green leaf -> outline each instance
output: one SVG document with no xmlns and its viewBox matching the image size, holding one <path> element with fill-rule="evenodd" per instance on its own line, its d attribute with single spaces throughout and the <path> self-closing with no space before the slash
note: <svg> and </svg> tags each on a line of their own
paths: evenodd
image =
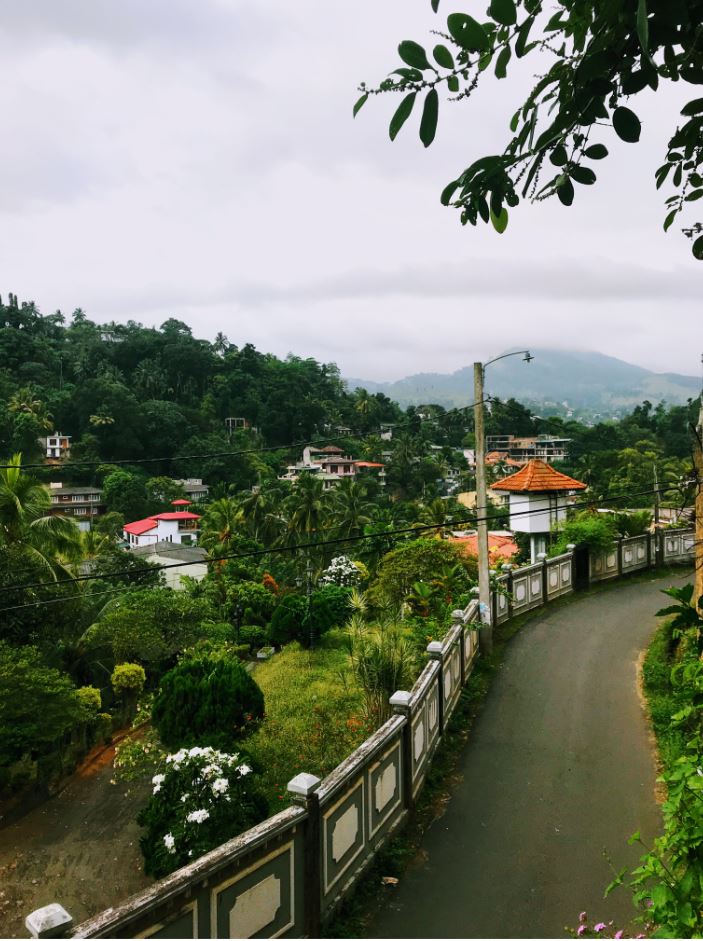
<svg viewBox="0 0 703 941">
<path fill-rule="evenodd" d="M 685 201 L 695 201 L 703 197 L 703 189 L 696 189 L 685 196 Z"/>
<path fill-rule="evenodd" d="M 587 158 L 597 160 L 604 159 L 608 154 L 607 148 L 602 144 L 594 144 L 587 148 L 584 153 Z"/>
<path fill-rule="evenodd" d="M 639 141 L 641 132 L 641 124 L 636 114 L 628 108 L 621 106 L 615 109 L 612 117 L 614 129 L 616 133 L 623 141 L 633 143 Z"/>
<path fill-rule="evenodd" d="M 390 138 L 393 142 L 400 130 L 412 112 L 416 97 L 416 93 L 412 92 L 403 98 L 401 103 L 392 117 L 389 127 L 389 132 Z"/>
<path fill-rule="evenodd" d="M 501 210 L 499 215 L 494 214 L 493 210 L 490 211 L 490 219 L 496 231 L 500 234 L 504 232 L 508 224 L 508 211 L 504 206 Z"/>
<path fill-rule="evenodd" d="M 441 67 L 452 70 L 455 68 L 454 59 L 449 49 L 442 44 L 437 44 L 433 50 L 433 55 L 436 61 Z"/>
<path fill-rule="evenodd" d="M 582 185 L 591 185 L 596 182 L 596 175 L 593 170 L 587 167 L 576 165 L 571 168 L 570 173 L 571 178 Z"/>
<path fill-rule="evenodd" d="M 555 31 L 561 29 L 563 25 L 561 19 L 561 10 L 552 16 L 548 22 L 545 27 L 545 32 Z"/>
<path fill-rule="evenodd" d="M 510 123 L 509 127 L 512 133 L 516 132 L 519 123 L 520 117 L 520 111 L 518 110 L 513 116 Z"/>
<path fill-rule="evenodd" d="M 449 183 L 443 190 L 441 194 L 440 201 L 443 206 L 448 206 L 456 190 L 460 185 L 460 180 L 456 180 Z"/>
<path fill-rule="evenodd" d="M 641 836 L 640 831 L 637 831 L 628 838 L 627 843 L 628 845 L 632 845 L 637 842 L 641 842 Z"/>
<path fill-rule="evenodd" d="M 495 69 L 495 74 L 498 79 L 502 79 L 506 77 L 507 66 L 511 57 L 511 49 L 509 45 L 505 45 L 501 50 L 497 58 Z"/>
<path fill-rule="evenodd" d="M 566 163 L 568 158 L 566 150 L 563 144 L 559 143 L 554 148 L 550 154 L 549 158 L 551 163 L 556 166 L 562 166 Z"/>
<path fill-rule="evenodd" d="M 515 24 L 517 20 L 517 13 L 514 0 L 491 0 L 488 10 L 488 14 L 497 22 L 505 26 L 510 26 Z"/>
<path fill-rule="evenodd" d="M 440 0 L 431 0 L 431 5 L 433 12 L 437 12 Z"/>
<path fill-rule="evenodd" d="M 515 52 L 517 57 L 520 58 L 526 54 L 529 48 L 532 48 L 533 43 L 528 47 L 528 39 L 530 31 L 534 23 L 536 18 L 534 15 L 526 19 L 519 29 L 515 45 Z"/>
<path fill-rule="evenodd" d="M 568 177 L 564 175 L 561 180 L 557 185 L 556 193 L 561 203 L 566 206 L 570 206 L 573 202 L 574 196 L 574 189 L 573 185 Z"/>
<path fill-rule="evenodd" d="M 460 85 L 458 76 L 454 75 L 450 75 L 447 80 L 447 86 L 449 91 L 456 94 L 459 90 Z"/>
<path fill-rule="evenodd" d="M 693 116 L 702 112 L 703 112 L 703 98 L 699 98 L 691 101 L 685 105 L 681 112 L 682 115 L 689 116 Z"/>
<path fill-rule="evenodd" d="M 488 36 L 482 25 L 469 15 L 461 13 L 449 14 L 447 21 L 448 31 L 458 44 L 469 51 L 486 51 L 490 45 Z"/>
<path fill-rule="evenodd" d="M 427 70 L 432 68 L 427 58 L 426 52 L 422 46 L 412 40 L 407 40 L 400 43 L 398 47 L 398 52 L 402 60 L 409 66 L 422 70 Z"/>
<path fill-rule="evenodd" d="M 677 214 L 678 210 L 676 209 L 671 210 L 666 217 L 663 228 L 665 233 L 667 232 Z"/>
<path fill-rule="evenodd" d="M 434 139 L 436 133 L 438 118 L 438 91 L 434 88 L 428 92 L 425 98 L 419 133 L 422 142 L 426 148 L 430 146 Z"/>
<path fill-rule="evenodd" d="M 368 93 L 365 93 L 358 99 L 354 106 L 353 111 L 353 117 L 356 117 L 358 113 L 361 109 L 368 99 Z"/>
</svg>

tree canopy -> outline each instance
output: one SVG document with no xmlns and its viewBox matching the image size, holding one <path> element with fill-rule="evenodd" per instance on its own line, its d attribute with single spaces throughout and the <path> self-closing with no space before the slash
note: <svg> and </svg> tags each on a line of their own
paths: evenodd
<svg viewBox="0 0 703 941">
<path fill-rule="evenodd" d="M 392 141 L 421 101 L 419 136 L 425 147 L 432 145 L 438 126 L 440 92 L 452 103 L 471 97 L 489 68 L 499 80 L 511 76 L 516 60 L 532 55 L 540 73 L 518 109 L 509 119 L 507 140 L 502 152 L 480 156 L 444 187 L 441 202 L 458 210 L 462 224 L 492 223 L 499 233 L 508 225 L 508 207 L 516 207 L 521 199 L 535 201 L 555 196 L 566 206 L 571 206 L 579 187 L 595 184 L 597 162 L 609 156 L 605 141 L 614 136 L 632 145 L 640 140 L 641 124 L 631 100 L 647 89 L 657 91 L 666 81 L 692 84 L 691 97 L 673 123 L 655 179 L 657 189 L 667 184 L 673 191 L 666 201 L 665 232 L 703 193 L 703 100 L 695 87 L 703 84 L 703 47 L 700 42 L 703 0 L 507 0 L 490 0 L 485 16 L 472 4 L 463 3 L 464 11 L 452 12 L 432 31 L 432 50 L 411 39 L 404 40 L 398 45 L 399 65 L 376 88 L 361 84 L 362 94 L 354 108 L 355 116 L 371 94 L 393 93 L 403 96 L 390 121 L 389 133 Z M 684 233 L 693 237 L 693 255 L 703 260 L 703 225 L 688 220 Z M 441 0 L 431 0 L 432 10 L 438 14 Z"/>
</svg>

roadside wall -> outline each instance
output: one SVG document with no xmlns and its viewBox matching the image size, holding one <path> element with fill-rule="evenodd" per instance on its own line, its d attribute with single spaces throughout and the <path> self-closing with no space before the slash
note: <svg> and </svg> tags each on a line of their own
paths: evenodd
<svg viewBox="0 0 703 941">
<path fill-rule="evenodd" d="M 288 784 L 295 804 L 116 907 L 110 909 L 73 929 L 67 920 L 63 936 L 81 938 L 316 937 L 342 900 L 350 893 L 380 847 L 403 825 L 420 794 L 433 758 L 478 657 L 478 600 L 473 601 L 463 610 L 453 611 L 453 624 L 443 641 L 428 645 L 428 662 L 410 691 L 397 691 L 391 699 L 394 715 L 322 781 L 303 772 Z M 574 552 L 494 574 L 491 599 L 493 622 L 499 624 L 574 591 Z M 694 553 L 694 530 L 671 530 L 619 540 L 612 552 L 589 555 L 588 578 L 594 583 L 656 565 L 691 561 Z"/>
</svg>

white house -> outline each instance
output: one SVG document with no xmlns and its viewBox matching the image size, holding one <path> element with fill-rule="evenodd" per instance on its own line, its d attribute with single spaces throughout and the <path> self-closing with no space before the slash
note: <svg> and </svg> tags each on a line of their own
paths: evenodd
<svg viewBox="0 0 703 941">
<path fill-rule="evenodd" d="M 162 574 L 167 586 L 175 590 L 181 590 L 185 588 L 182 578 L 187 576 L 201 582 L 207 573 L 207 554 L 205 550 L 194 546 L 178 545 L 171 542 L 159 542 L 134 548 L 134 553 L 157 565 L 164 566 Z"/>
<path fill-rule="evenodd" d="M 198 522 L 200 515 L 187 511 L 178 511 L 161 513 L 144 519 L 129 523 L 124 526 L 124 537 L 130 548 L 134 548 L 162 542 L 190 545 L 195 545 L 199 533 Z"/>
<path fill-rule="evenodd" d="M 514 531 L 530 534 L 531 562 L 536 561 L 538 554 L 546 551 L 547 537 L 556 523 L 565 520 L 571 496 L 575 491 L 586 490 L 586 484 L 557 471 L 544 461 L 535 459 L 529 461 L 520 471 L 493 484 L 491 490 L 505 493 L 509 496 L 510 518 L 510 528 Z"/>
<path fill-rule="evenodd" d="M 71 436 L 56 431 L 51 435 L 39 438 L 40 445 L 44 451 L 44 455 L 46 459 L 55 460 L 60 460 L 68 457 L 70 453 L 70 448 Z"/>
</svg>

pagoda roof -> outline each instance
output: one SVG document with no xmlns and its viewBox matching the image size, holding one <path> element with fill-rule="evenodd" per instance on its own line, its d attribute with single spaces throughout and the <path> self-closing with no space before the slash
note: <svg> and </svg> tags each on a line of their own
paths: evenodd
<svg viewBox="0 0 703 941">
<path fill-rule="evenodd" d="M 537 493 L 582 490 L 586 489 L 586 484 L 556 470 L 550 465 L 539 459 L 532 459 L 521 470 L 491 485 L 491 489 L 500 491 L 517 492 L 530 492 Z"/>
</svg>

